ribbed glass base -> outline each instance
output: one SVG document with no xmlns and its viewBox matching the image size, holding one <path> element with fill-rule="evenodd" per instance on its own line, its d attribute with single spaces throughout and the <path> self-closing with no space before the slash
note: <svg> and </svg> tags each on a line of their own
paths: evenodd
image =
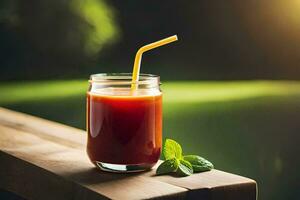
<svg viewBox="0 0 300 200">
<path fill-rule="evenodd" d="M 113 164 L 105 163 L 97 161 L 94 161 L 95 165 L 100 169 L 104 171 L 119 173 L 124 173 L 139 172 L 143 171 L 150 170 L 153 165 L 151 164 L 143 164 L 129 165 Z"/>
</svg>

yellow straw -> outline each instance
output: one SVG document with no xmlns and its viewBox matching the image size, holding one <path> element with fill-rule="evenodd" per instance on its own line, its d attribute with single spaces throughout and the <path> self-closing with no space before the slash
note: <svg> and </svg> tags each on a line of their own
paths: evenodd
<svg viewBox="0 0 300 200">
<path fill-rule="evenodd" d="M 143 53 L 147 51 L 161 46 L 178 40 L 177 35 L 176 35 L 151 43 L 140 48 L 137 52 L 135 57 L 133 71 L 132 75 L 132 79 L 131 90 L 133 91 L 137 89 L 138 88 L 138 84 L 137 83 L 139 79 L 140 68 L 142 56 Z"/>
</svg>

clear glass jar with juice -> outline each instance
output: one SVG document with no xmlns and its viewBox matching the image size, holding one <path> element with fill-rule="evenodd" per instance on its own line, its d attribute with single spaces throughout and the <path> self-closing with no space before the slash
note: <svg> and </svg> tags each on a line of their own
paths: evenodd
<svg viewBox="0 0 300 200">
<path fill-rule="evenodd" d="M 90 86 L 87 95 L 87 129 L 88 135 L 87 148 L 87 152 L 90 159 L 97 167 L 105 171 L 118 172 L 128 172 L 143 171 L 149 169 L 156 164 L 160 156 L 162 145 L 162 93 L 160 89 L 160 80 L 159 76 L 147 74 L 140 74 L 140 66 L 143 53 L 150 50 L 175 41 L 177 40 L 177 36 L 175 35 L 141 47 L 137 52 L 134 60 L 133 73 L 93 74 L 90 78 Z"/>
<path fill-rule="evenodd" d="M 147 74 L 140 74 L 137 82 L 138 86 L 138 90 L 132 90 L 132 74 L 120 73 L 114 74 L 99 74 L 91 75 L 90 80 L 90 86 L 87 95 L 87 129 L 88 135 L 87 148 L 87 152 L 90 159 L 96 166 L 105 171 L 123 172 L 140 171 L 150 169 L 158 160 L 160 156 L 162 144 L 162 93 L 160 89 L 160 80 L 158 76 Z"/>
</svg>

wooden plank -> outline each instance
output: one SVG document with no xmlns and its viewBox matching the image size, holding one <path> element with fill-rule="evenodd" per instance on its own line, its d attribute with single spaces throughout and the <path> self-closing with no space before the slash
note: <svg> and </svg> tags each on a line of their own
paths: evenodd
<svg viewBox="0 0 300 200">
<path fill-rule="evenodd" d="M 36 134 L 40 137 L 68 146 L 76 148 L 81 148 L 86 145 L 86 138 L 85 131 L 75 128 L 51 121 L 33 116 L 10 110 L 0 107 L 0 124 L 19 130 L 27 131 L 27 132 Z"/>
<path fill-rule="evenodd" d="M 100 172 L 93 167 L 86 156 L 85 149 L 76 149 L 49 141 L 45 141 L 44 139 L 29 133 L 0 125 L 1 141 L 0 145 L 1 151 L 1 163 L 5 163 L 5 165 L 0 165 L 0 169 L 1 177 L 0 184 L 2 188 L 14 192 L 28 199 L 38 199 L 42 197 L 44 199 L 73 199 L 74 192 L 81 194 L 79 199 L 83 199 L 84 196 L 93 199 L 108 197 L 114 199 L 142 199 L 160 197 L 169 197 L 175 195 L 179 196 L 184 195 L 185 189 L 144 176 L 137 174 L 132 174 L 126 175 Z M 95 193 L 99 194 L 97 198 L 92 198 L 88 194 L 87 190 L 93 194 Z M 27 187 L 23 191 L 22 187 L 25 183 Z"/>
<path fill-rule="evenodd" d="M 86 135 L 84 131 L 39 118 L 0 108 L 0 177 L 5 177 L 0 179 L 0 187 L 7 190 L 12 191 L 28 199 L 100 199 L 104 198 L 121 199 L 177 198 L 200 199 L 256 199 L 256 182 L 250 179 L 217 170 L 212 171 L 181 178 L 169 176 L 155 176 L 155 169 L 145 173 L 131 174 L 116 174 L 101 172 L 95 169 L 86 156 L 85 149 Z"/>
<path fill-rule="evenodd" d="M 166 176 L 162 176 L 156 177 L 161 181 L 187 189 L 192 192 L 189 193 L 189 197 L 198 197 L 200 196 L 206 199 L 242 199 L 247 200 L 256 199 L 256 190 L 257 190 L 255 181 L 244 177 L 228 173 L 218 170 L 212 170 L 212 171 L 194 174 L 193 176 L 179 178 L 175 177 Z"/>
</svg>

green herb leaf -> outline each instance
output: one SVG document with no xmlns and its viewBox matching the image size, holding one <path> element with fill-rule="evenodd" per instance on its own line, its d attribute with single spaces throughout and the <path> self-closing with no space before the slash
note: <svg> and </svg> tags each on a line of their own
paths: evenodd
<svg viewBox="0 0 300 200">
<path fill-rule="evenodd" d="M 194 172 L 199 172 L 208 171 L 214 168 L 213 164 L 207 160 L 199 156 L 195 155 L 185 155 L 187 156 L 183 156 L 183 159 L 187 161 L 192 165 Z"/>
<path fill-rule="evenodd" d="M 182 149 L 180 145 L 175 141 L 170 139 L 166 139 L 163 150 L 163 153 L 166 160 L 173 158 L 181 159 L 182 157 Z"/>
<path fill-rule="evenodd" d="M 162 163 L 161 163 L 157 169 L 156 174 L 158 175 L 165 174 L 169 173 L 174 172 L 177 170 L 179 164 L 179 160 L 175 158 L 170 158 L 172 159 L 166 160 Z"/>
<path fill-rule="evenodd" d="M 195 172 L 199 172 L 208 171 L 214 168 L 213 164 L 207 160 L 199 156 L 195 155 L 189 155 L 183 156 L 182 153 L 182 149 L 180 145 L 175 141 L 170 139 L 166 139 L 163 150 L 163 153 L 166 160 L 158 167 L 156 173 L 157 175 L 170 173 L 175 171 L 178 175 L 183 176 L 188 176 L 194 173 Z"/>
<path fill-rule="evenodd" d="M 188 176 L 192 174 L 193 174 L 193 168 L 192 166 L 188 161 L 184 160 L 180 160 L 180 163 L 176 172 L 180 175 L 183 176 Z"/>
</svg>

